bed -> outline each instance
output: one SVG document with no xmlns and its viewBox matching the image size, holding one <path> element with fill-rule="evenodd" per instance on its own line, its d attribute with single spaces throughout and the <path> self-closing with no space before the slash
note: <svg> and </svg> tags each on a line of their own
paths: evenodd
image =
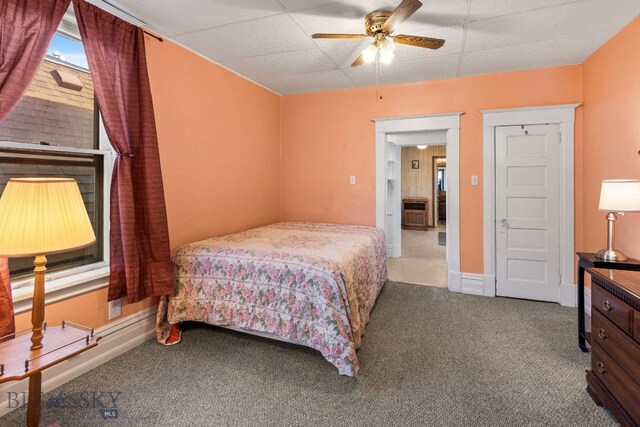
<svg viewBox="0 0 640 427">
<path fill-rule="evenodd" d="M 170 345 L 180 342 L 179 322 L 197 321 L 270 337 L 316 349 L 343 375 L 354 376 L 359 369 L 356 351 L 359 347 L 371 310 L 387 278 L 387 260 L 383 231 L 372 227 L 313 223 L 283 222 L 238 233 L 188 244 L 178 249 L 173 257 L 175 291 L 173 296 L 161 298 L 159 307 L 156 332 L 159 343 Z"/>
</svg>

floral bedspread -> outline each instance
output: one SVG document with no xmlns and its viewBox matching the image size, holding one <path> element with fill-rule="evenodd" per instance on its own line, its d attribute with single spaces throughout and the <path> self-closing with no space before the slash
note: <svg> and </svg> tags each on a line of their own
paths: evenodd
<svg viewBox="0 0 640 427">
<path fill-rule="evenodd" d="M 176 344 L 180 339 L 173 339 L 178 323 L 185 321 L 199 321 L 214 325 L 238 327 L 242 329 L 275 335 L 285 341 L 310 347 L 317 350 L 344 375 L 353 376 L 358 372 L 359 367 L 356 353 L 373 305 L 387 278 L 387 260 L 383 232 L 373 227 L 346 225 L 285 222 L 185 245 L 176 252 L 173 256 L 175 295 L 161 299 L 157 320 L 157 338 L 163 344 Z"/>
</svg>

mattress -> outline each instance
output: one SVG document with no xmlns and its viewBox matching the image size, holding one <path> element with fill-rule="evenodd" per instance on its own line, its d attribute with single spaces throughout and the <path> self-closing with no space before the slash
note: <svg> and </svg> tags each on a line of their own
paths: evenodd
<svg viewBox="0 0 640 427">
<path fill-rule="evenodd" d="M 174 344 L 180 341 L 179 322 L 194 321 L 273 336 L 284 341 L 317 349 L 343 375 L 353 376 L 360 370 L 356 352 L 360 345 L 364 330 L 377 297 L 387 279 L 387 259 L 383 232 L 377 228 L 362 226 L 312 223 L 284 222 L 225 236 L 188 244 L 177 250 L 173 257 L 175 291 L 173 296 L 163 297 L 160 302 L 157 320 L 157 339 L 164 344 Z"/>
</svg>

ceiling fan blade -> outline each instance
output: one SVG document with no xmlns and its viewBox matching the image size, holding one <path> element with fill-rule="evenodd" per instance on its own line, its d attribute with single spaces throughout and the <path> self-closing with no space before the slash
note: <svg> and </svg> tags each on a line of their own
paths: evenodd
<svg viewBox="0 0 640 427">
<path fill-rule="evenodd" d="M 369 36 L 362 34 L 339 34 L 321 33 L 317 33 L 312 35 L 312 38 L 331 39 L 363 39 L 369 37 Z"/>
<path fill-rule="evenodd" d="M 387 33 L 391 33 L 395 28 L 407 19 L 417 11 L 423 4 L 418 0 L 403 0 L 384 23 L 381 30 Z"/>
<path fill-rule="evenodd" d="M 351 67 L 355 67 L 363 64 L 364 62 L 364 57 L 361 53 L 351 65 Z"/>
<path fill-rule="evenodd" d="M 393 39 L 395 43 L 413 46 L 424 48 L 434 49 L 438 49 L 444 45 L 445 40 L 441 39 L 426 37 L 407 35 L 395 35 Z"/>
</svg>

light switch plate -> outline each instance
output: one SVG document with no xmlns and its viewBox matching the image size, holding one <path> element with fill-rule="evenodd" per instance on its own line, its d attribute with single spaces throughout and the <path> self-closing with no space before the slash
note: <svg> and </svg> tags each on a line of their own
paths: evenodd
<svg viewBox="0 0 640 427">
<path fill-rule="evenodd" d="M 349 181 L 349 182 L 351 185 L 355 185 L 356 181 L 356 177 L 354 176 L 350 176 Z"/>
<path fill-rule="evenodd" d="M 474 175 L 472 176 L 471 177 L 471 185 L 476 186 L 478 185 L 478 176 Z"/>
</svg>

